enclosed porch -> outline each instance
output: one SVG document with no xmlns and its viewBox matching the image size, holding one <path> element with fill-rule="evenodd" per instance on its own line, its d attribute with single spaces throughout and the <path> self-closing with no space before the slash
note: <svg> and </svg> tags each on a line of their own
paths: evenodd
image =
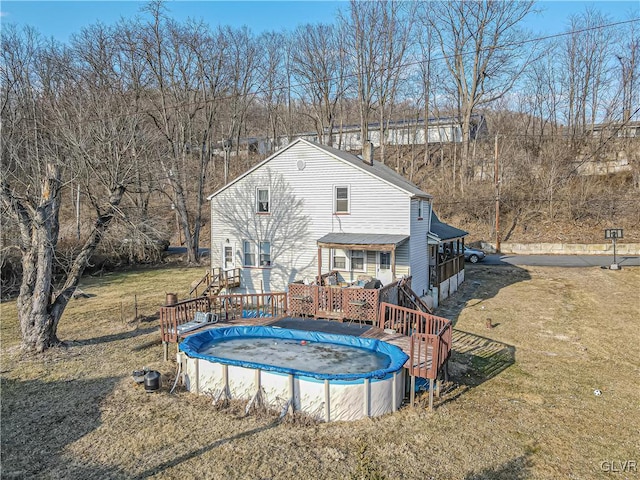
<svg viewBox="0 0 640 480">
<path fill-rule="evenodd" d="M 430 292 L 434 307 L 438 306 L 440 302 L 456 292 L 459 286 L 464 280 L 465 261 L 464 256 L 464 237 L 469 233 L 440 221 L 436 214 L 432 212 L 431 223 L 431 231 L 428 235 L 429 261 L 429 276 Z"/>
</svg>

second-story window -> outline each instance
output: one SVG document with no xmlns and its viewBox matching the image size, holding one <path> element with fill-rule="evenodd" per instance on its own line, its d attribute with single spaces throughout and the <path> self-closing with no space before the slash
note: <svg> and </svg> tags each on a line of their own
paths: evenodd
<svg viewBox="0 0 640 480">
<path fill-rule="evenodd" d="M 349 186 L 336 186 L 334 191 L 335 199 L 335 213 L 339 214 L 342 213 L 349 213 Z"/>
<path fill-rule="evenodd" d="M 418 219 L 420 220 L 424 218 L 423 216 L 424 206 L 424 201 L 421 199 L 419 199 L 418 202 Z"/>
<path fill-rule="evenodd" d="M 270 193 L 268 188 L 257 188 L 256 199 L 257 204 L 256 207 L 256 213 L 270 213 Z"/>
</svg>

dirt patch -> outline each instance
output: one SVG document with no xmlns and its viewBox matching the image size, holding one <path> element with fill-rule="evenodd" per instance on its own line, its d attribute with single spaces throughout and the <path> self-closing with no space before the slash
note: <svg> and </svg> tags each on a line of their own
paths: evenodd
<svg viewBox="0 0 640 480">
<path fill-rule="evenodd" d="M 433 414 L 426 410 L 426 394 L 419 397 L 421 407 L 359 422 L 323 424 L 299 417 L 278 421 L 276 412 L 253 412 L 246 416 L 244 402 L 213 403 L 211 398 L 183 392 L 169 393 L 176 371 L 173 362 L 163 362 L 155 316 L 168 290 L 183 297 L 194 279 L 202 274 L 198 269 L 169 269 L 115 274 L 87 280 L 81 288 L 95 296 L 74 300 L 62 320 L 59 335 L 68 345 L 35 357 L 20 350 L 14 303 L 3 303 L 0 310 L 2 478 L 236 478 L 241 479 L 296 478 L 436 478 L 459 479 L 502 478 L 609 478 L 600 468 L 601 461 L 638 460 L 637 437 L 640 426 L 637 395 L 640 300 L 640 268 L 623 270 L 497 267 L 469 266 L 461 292 L 445 302 L 437 313 L 455 320 L 454 346 L 449 383 Z M 148 394 L 132 380 L 131 372 L 144 366 L 160 371 L 164 379 L 160 393 Z M 121 316 L 120 302 L 137 296 L 139 317 Z"/>
</svg>

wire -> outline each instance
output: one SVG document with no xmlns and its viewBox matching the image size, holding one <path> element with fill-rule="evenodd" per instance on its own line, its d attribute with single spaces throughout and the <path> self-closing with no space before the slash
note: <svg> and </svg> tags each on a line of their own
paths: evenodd
<svg viewBox="0 0 640 480">
<path fill-rule="evenodd" d="M 230 94 L 222 96 L 216 96 L 196 102 L 180 102 L 166 106 L 166 110 L 176 110 L 194 106 L 201 107 L 210 103 L 238 98 L 257 97 L 262 94 L 271 93 L 289 88 L 294 89 L 326 82 L 336 81 L 340 78 L 356 78 L 359 74 L 353 73 L 338 77 L 332 77 L 269 88 L 260 88 L 252 92 Z M 483 47 L 480 51 L 505 49 L 543 41 L 592 31 L 612 28 L 627 24 L 639 22 L 640 18 L 634 18 L 629 20 L 622 21 L 575 30 L 508 43 L 500 46 L 493 46 Z M 58 126 L 68 127 L 74 125 L 88 124 L 106 120 L 123 119 L 143 115 L 151 115 L 155 110 L 147 109 L 135 112 L 84 120 L 75 122 L 59 123 Z M 429 59 L 407 62 L 393 68 L 398 71 L 413 66 L 455 58 L 456 54 L 439 56 Z M 382 66 L 376 73 L 382 73 L 392 69 Z M 463 56 L 476 54 L 475 50 L 459 54 Z M 41 129 L 37 125 L 35 129 Z"/>
</svg>

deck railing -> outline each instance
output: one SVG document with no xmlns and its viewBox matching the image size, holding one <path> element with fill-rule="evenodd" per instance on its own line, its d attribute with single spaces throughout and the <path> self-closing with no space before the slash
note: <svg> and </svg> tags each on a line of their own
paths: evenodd
<svg viewBox="0 0 640 480">
<path fill-rule="evenodd" d="M 210 312 L 210 301 L 208 297 L 199 297 L 178 302 L 174 304 L 160 307 L 160 331 L 163 343 L 177 343 L 178 339 L 177 326 L 189 322 L 193 320 L 196 312 Z"/>
<path fill-rule="evenodd" d="M 160 330 L 162 341 L 166 343 L 177 343 L 179 339 L 177 331 L 178 326 L 194 320 L 196 312 L 210 312 L 216 314 L 219 321 L 228 321 L 243 318 L 274 317 L 285 315 L 287 308 L 287 295 L 283 292 L 276 293 L 254 294 L 220 295 L 208 297 L 198 297 L 182 301 L 175 304 L 160 307 Z"/>
<path fill-rule="evenodd" d="M 450 320 L 423 312 L 404 307 L 382 303 L 380 307 L 379 323 L 378 327 L 382 329 L 392 329 L 401 334 L 411 337 L 411 348 L 409 374 L 432 380 L 436 378 L 441 368 L 450 356 L 452 341 L 452 326 Z"/>
<path fill-rule="evenodd" d="M 332 286 L 305 285 L 297 284 L 289 284 L 289 307 L 288 314 L 296 316 L 330 318 L 342 320 L 354 320 L 376 324 L 380 290 L 375 289 L 347 288 Z"/>
<path fill-rule="evenodd" d="M 228 321 L 243 318 L 275 317 L 283 315 L 287 312 L 287 294 L 283 292 L 273 292 L 269 293 L 213 295 L 209 297 L 211 304 L 210 311 L 218 316 L 220 321 Z"/>
<path fill-rule="evenodd" d="M 441 263 L 437 266 L 438 270 L 438 283 L 441 283 L 447 279 L 455 275 L 464 269 L 464 254 L 459 254 Z"/>
<path fill-rule="evenodd" d="M 203 289 L 203 295 L 214 286 L 219 287 L 219 289 L 239 286 L 241 282 L 241 269 L 224 270 L 218 267 L 214 267 L 211 272 L 207 271 L 203 277 L 193 286 L 189 293 L 189 297 L 198 295 L 198 290 L 201 286 Z"/>
<path fill-rule="evenodd" d="M 191 289 L 189 293 L 189 297 L 199 296 L 198 295 L 198 289 L 202 286 L 203 289 L 207 288 L 207 287 L 211 282 L 211 275 L 210 271 L 207 270 L 204 275 Z"/>
</svg>

